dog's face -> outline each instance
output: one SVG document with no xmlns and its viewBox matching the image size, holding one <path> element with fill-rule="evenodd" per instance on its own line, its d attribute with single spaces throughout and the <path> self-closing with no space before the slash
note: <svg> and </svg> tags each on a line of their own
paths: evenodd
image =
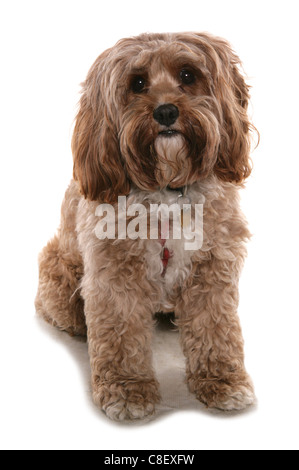
<svg viewBox="0 0 299 470">
<path fill-rule="evenodd" d="M 154 190 L 168 186 L 175 188 L 193 183 L 214 173 L 222 180 L 239 183 L 250 174 L 249 156 L 250 144 L 249 137 L 251 126 L 247 116 L 248 88 L 238 68 L 239 60 L 225 41 L 206 34 L 182 33 L 145 35 L 122 40 L 99 57 L 91 69 L 84 86 L 72 142 L 74 158 L 74 176 L 80 183 L 82 193 L 91 200 L 101 199 L 111 203 L 120 195 L 129 194 L 132 183 L 141 189 Z"/>
</svg>

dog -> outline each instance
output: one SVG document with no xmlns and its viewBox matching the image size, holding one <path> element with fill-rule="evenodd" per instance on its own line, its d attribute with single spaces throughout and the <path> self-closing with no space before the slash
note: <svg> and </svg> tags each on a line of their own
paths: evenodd
<svg viewBox="0 0 299 470">
<path fill-rule="evenodd" d="M 186 361 L 186 378 L 189 389 L 206 407 L 224 410 L 241 410 L 255 402 L 253 383 L 245 369 L 242 333 L 238 316 L 238 282 L 246 254 L 246 243 L 250 236 L 246 221 L 240 209 L 239 190 L 252 170 L 250 155 L 251 137 L 255 129 L 248 116 L 249 88 L 244 79 L 240 61 L 227 41 L 208 33 L 146 34 L 121 40 L 113 47 L 100 55 L 90 70 L 84 83 L 72 139 L 74 174 L 62 206 L 61 225 L 57 235 L 46 245 L 39 258 L 39 283 L 35 310 L 47 321 L 72 335 L 87 336 L 92 375 L 93 401 L 113 420 L 141 419 L 153 413 L 161 398 L 152 363 L 151 341 L 157 312 L 174 312 Z M 202 242 L 200 248 L 187 251 L 184 246 L 185 240 L 161 236 L 161 222 L 158 237 L 97 237 L 96 230 L 99 219 L 97 209 L 101 203 L 116 209 L 120 196 L 131 208 L 140 203 L 147 208 L 187 201 L 191 208 L 189 215 L 194 223 L 194 205 L 201 204 L 203 208 Z M 125 222 L 132 221 L 132 212 Z"/>
</svg>

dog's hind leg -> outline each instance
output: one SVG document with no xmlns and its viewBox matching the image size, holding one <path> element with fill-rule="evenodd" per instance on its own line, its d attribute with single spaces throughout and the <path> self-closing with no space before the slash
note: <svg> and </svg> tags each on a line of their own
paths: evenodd
<svg viewBox="0 0 299 470">
<path fill-rule="evenodd" d="M 39 257 L 39 284 L 38 291 L 35 303 L 37 313 L 47 321 L 60 329 L 65 331 L 72 335 L 86 336 L 86 327 L 84 311 L 84 302 L 80 294 L 80 281 L 83 275 L 82 259 L 78 250 L 75 229 L 77 207 L 79 198 L 73 182 L 67 191 L 62 208 L 62 219 L 59 234 L 54 237 L 43 250 Z"/>
<path fill-rule="evenodd" d="M 39 262 L 39 273 L 40 277 L 38 291 L 35 303 L 37 313 L 41 315 L 45 320 L 62 330 L 66 331 L 71 335 L 86 336 L 86 328 L 84 314 L 84 304 L 79 291 L 79 283 L 82 276 L 82 266 L 79 261 L 76 263 L 72 260 L 67 258 L 66 254 L 60 251 L 59 243 L 59 239 L 56 235 L 44 249 L 40 255 Z"/>
</svg>

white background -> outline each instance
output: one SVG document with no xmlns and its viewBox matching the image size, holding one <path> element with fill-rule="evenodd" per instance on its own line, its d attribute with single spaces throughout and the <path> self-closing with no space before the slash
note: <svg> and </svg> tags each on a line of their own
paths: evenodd
<svg viewBox="0 0 299 470">
<path fill-rule="evenodd" d="M 298 449 L 298 349 L 299 338 L 298 301 L 298 160 L 298 104 L 298 2 L 289 0 L 227 1 L 206 0 L 112 1 L 71 0 L 31 1 L 1 0 L 0 9 L 0 109 L 1 117 L 0 134 L 1 248 L 0 271 L 1 280 L 0 381 L 0 447 L 6 449 L 264 449 Z M 242 59 L 252 87 L 252 117 L 261 134 L 261 144 L 253 154 L 254 171 L 243 194 L 243 205 L 254 236 L 249 246 L 249 256 L 242 276 L 240 313 L 246 344 L 246 365 L 255 382 L 259 405 L 249 412 L 225 417 L 194 409 L 169 412 L 145 425 L 120 425 L 111 422 L 92 405 L 89 390 L 88 358 L 85 345 L 56 332 L 36 319 L 33 302 L 37 286 L 37 254 L 58 227 L 61 201 L 72 172 L 70 145 L 72 125 L 79 96 L 79 86 L 96 57 L 122 37 L 149 31 L 181 31 L 185 30 L 206 31 L 228 38 Z"/>
</svg>

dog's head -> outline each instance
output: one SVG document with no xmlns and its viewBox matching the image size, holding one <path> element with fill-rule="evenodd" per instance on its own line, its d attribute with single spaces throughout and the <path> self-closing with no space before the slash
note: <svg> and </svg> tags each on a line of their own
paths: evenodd
<svg viewBox="0 0 299 470">
<path fill-rule="evenodd" d="M 240 61 L 226 41 L 206 34 L 180 33 L 176 34 L 147 34 L 119 41 L 115 46 L 102 54 L 92 67 L 84 84 L 72 142 L 74 161 L 74 178 L 79 181 L 83 195 L 92 200 L 100 199 L 107 202 L 114 202 L 118 196 L 128 194 L 132 184 L 144 190 L 155 190 L 168 186 L 175 188 L 190 184 L 213 173 L 225 181 L 241 183 L 251 172 L 249 157 L 251 125 L 247 115 L 249 90 L 239 69 Z"/>
</svg>

